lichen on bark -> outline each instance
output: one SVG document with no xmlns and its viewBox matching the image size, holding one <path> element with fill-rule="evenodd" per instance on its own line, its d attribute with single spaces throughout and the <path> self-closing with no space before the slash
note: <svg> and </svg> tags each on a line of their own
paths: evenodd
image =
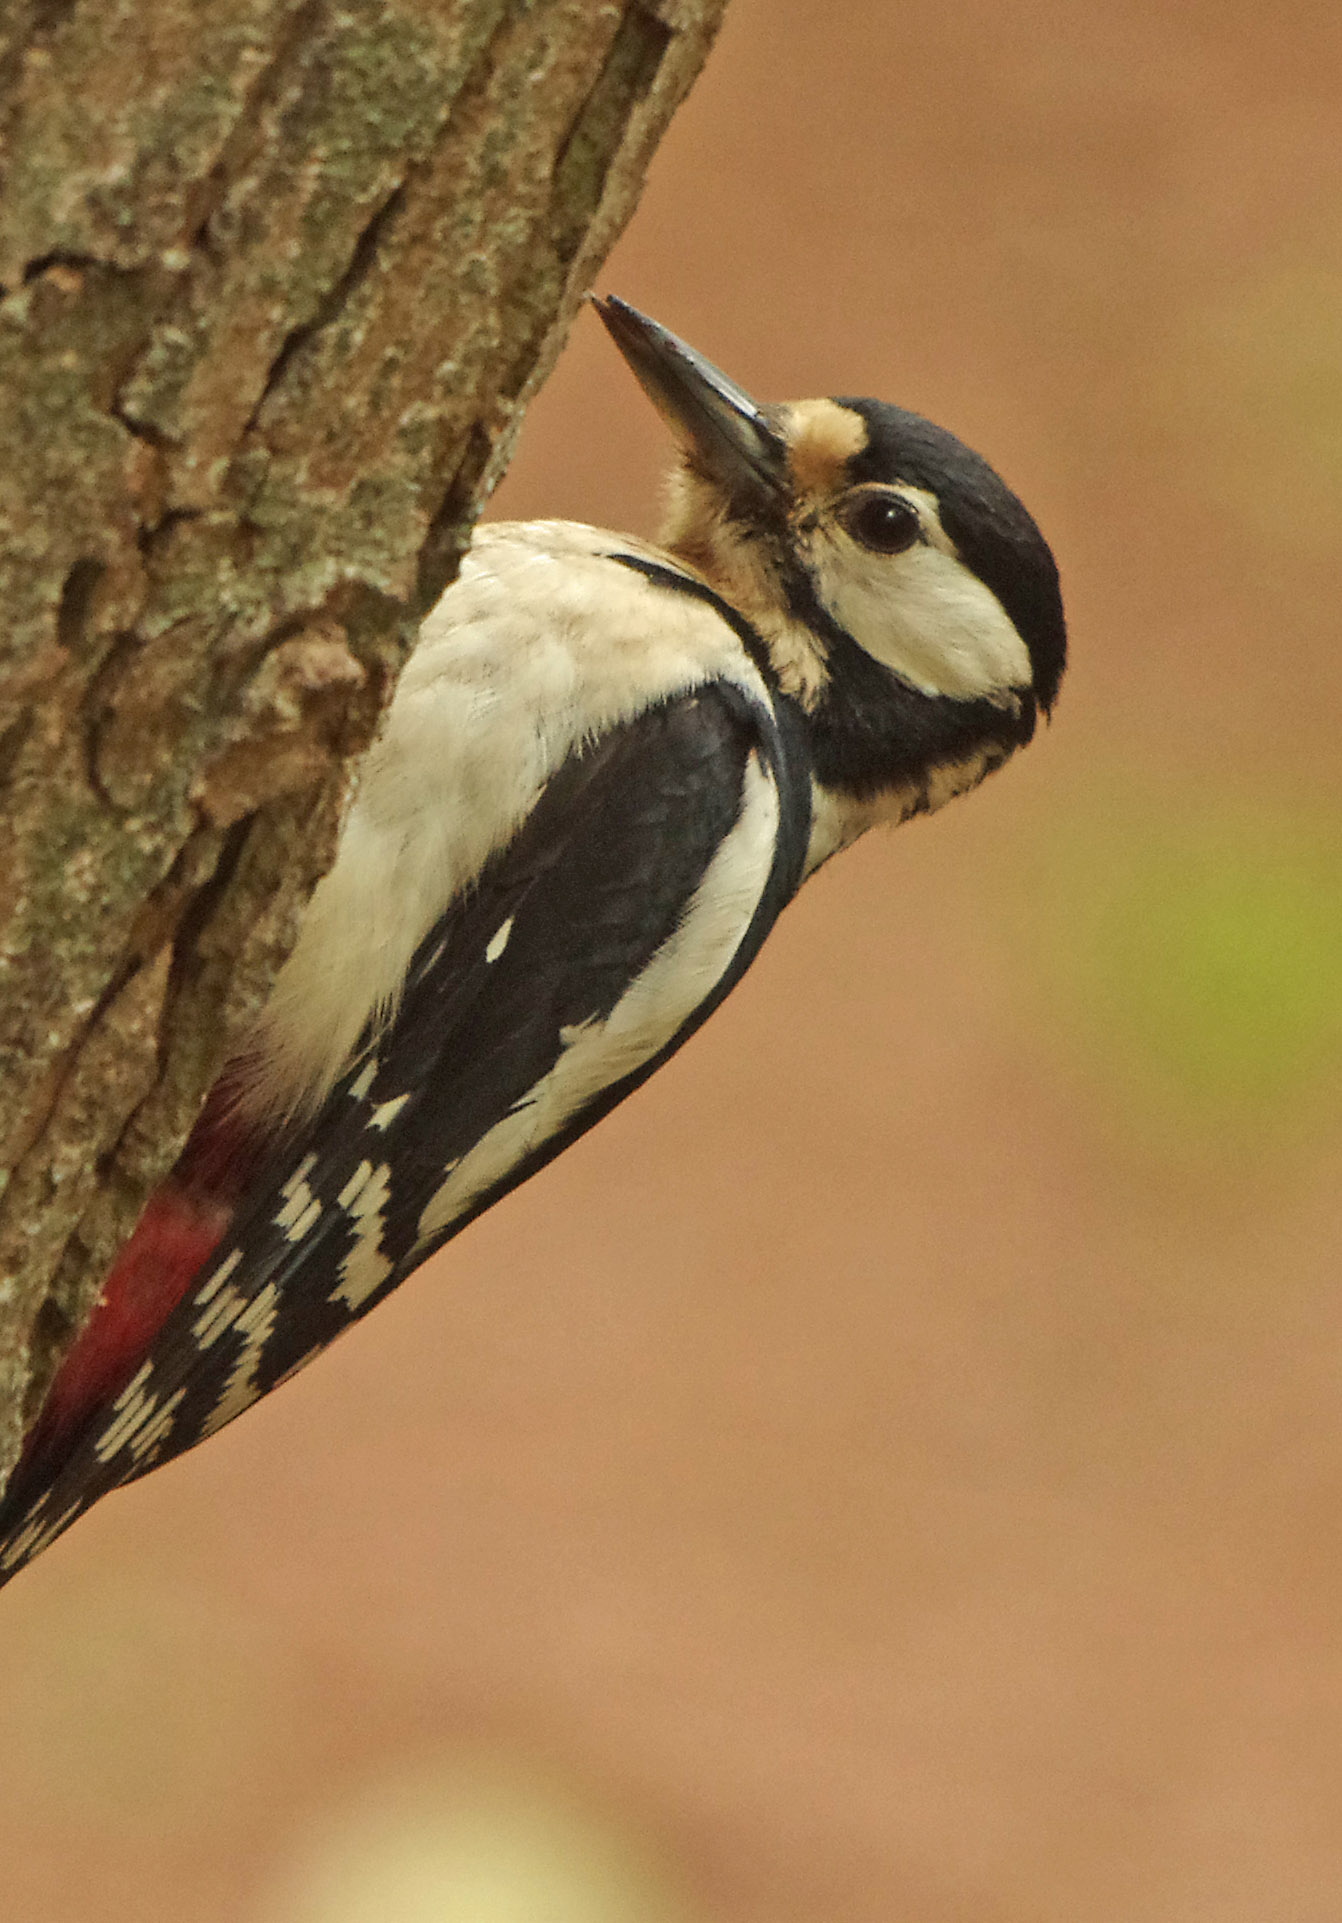
<svg viewBox="0 0 1342 1923">
<path fill-rule="evenodd" d="M 581 294 L 632 207 L 654 144 L 706 55 L 726 0 L 68 0 L 17 0 L 0 26 L 0 780 L 0 1477 L 14 1458 L 25 1421 L 148 1189 L 174 1157 L 206 1088 L 287 954 L 306 895 L 330 859 L 351 759 L 370 737 L 421 616 L 451 577 L 479 507 L 506 459 L 525 403 L 551 363 Z"/>
</svg>

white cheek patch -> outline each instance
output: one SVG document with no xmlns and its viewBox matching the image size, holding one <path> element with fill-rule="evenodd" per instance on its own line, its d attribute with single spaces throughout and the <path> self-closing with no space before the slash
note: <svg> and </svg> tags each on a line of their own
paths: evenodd
<svg viewBox="0 0 1342 1923">
<path fill-rule="evenodd" d="M 822 535 L 815 543 L 810 563 L 821 604 L 862 649 L 923 694 L 961 699 L 983 698 L 1028 687 L 1032 679 L 1029 654 L 1018 631 L 992 591 L 944 547 L 921 542 L 895 557 L 872 554 L 839 535 Z"/>
</svg>

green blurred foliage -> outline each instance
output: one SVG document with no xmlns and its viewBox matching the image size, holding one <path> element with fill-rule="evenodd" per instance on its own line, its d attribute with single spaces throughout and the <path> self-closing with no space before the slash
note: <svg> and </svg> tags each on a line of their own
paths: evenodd
<svg viewBox="0 0 1342 1923">
<path fill-rule="evenodd" d="M 1168 1150 L 1243 1153 L 1315 1133 L 1342 1115 L 1342 820 L 1212 798 L 1171 796 L 1162 803 L 1121 799 L 1105 810 L 1091 803 L 1053 839 L 1030 933 L 1032 964 L 1049 997 L 1048 1024 L 1081 1068 L 1095 1098 Z"/>
</svg>

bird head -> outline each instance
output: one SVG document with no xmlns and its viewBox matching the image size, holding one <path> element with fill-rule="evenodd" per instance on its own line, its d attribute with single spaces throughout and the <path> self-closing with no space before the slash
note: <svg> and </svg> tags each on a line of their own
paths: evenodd
<svg viewBox="0 0 1342 1923">
<path fill-rule="evenodd" d="M 704 580 L 761 635 L 777 680 L 809 716 L 817 784 L 847 811 L 835 831 L 840 846 L 873 820 L 925 811 L 971 786 L 1031 738 L 1038 714 L 1053 706 L 1065 664 L 1065 626 L 1057 571 L 1050 549 L 1028 511 L 987 462 L 948 431 L 902 408 L 869 399 L 830 398 L 762 405 L 684 342 L 624 302 L 608 297 L 594 303 L 616 344 L 677 439 L 681 457 L 672 477 L 663 545 Z"/>
</svg>

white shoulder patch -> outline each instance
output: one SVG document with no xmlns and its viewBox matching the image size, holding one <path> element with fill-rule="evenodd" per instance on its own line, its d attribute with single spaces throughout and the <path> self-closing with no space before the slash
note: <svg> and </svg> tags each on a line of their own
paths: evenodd
<svg viewBox="0 0 1342 1923">
<path fill-rule="evenodd" d="M 772 867 L 780 822 L 779 796 L 772 776 L 753 753 L 745 768 L 740 816 L 712 859 L 675 933 L 658 950 L 603 1021 L 588 1021 L 565 1033 L 563 1052 L 551 1070 L 469 1152 L 444 1171 L 444 1180 L 421 1214 L 419 1236 L 427 1248 L 480 1197 L 529 1154 L 549 1140 L 596 1094 L 653 1059 L 709 996 L 731 964 L 759 904 Z"/>
<path fill-rule="evenodd" d="M 626 553 L 678 568 L 663 552 L 624 536 L 567 522 L 490 525 L 479 530 L 458 577 L 424 622 L 377 741 L 365 756 L 333 868 L 314 893 L 299 939 L 259 1023 L 260 1080 L 249 1098 L 265 1109 L 315 1104 L 335 1079 L 371 1016 L 390 1014 L 414 951 L 437 918 L 530 814 L 546 781 L 576 748 L 662 699 L 714 679 L 730 678 L 765 701 L 764 685 L 729 626 L 699 598 L 673 595 L 610 557 Z"/>
</svg>

